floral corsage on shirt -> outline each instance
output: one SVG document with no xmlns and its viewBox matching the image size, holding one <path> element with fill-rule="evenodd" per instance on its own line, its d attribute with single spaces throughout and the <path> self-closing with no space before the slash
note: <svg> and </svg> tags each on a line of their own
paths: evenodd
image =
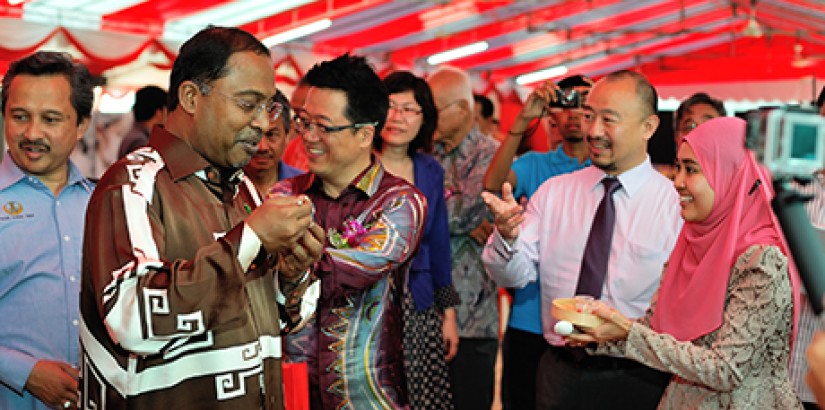
<svg viewBox="0 0 825 410">
<path fill-rule="evenodd" d="M 367 219 L 371 222 L 364 223 L 360 222 L 362 218 L 349 217 L 343 222 L 341 231 L 332 228 L 328 229 L 327 235 L 330 243 L 335 249 L 351 249 L 365 246 L 371 247 L 384 242 L 379 239 L 381 235 L 376 236 L 374 231 L 370 236 L 370 229 L 375 228 L 381 228 L 386 227 L 382 221 L 383 210 L 374 210 Z"/>
<path fill-rule="evenodd" d="M 328 231 L 328 237 L 331 245 L 337 249 L 343 249 L 354 248 L 358 246 L 366 235 L 371 224 L 364 225 L 359 221 L 352 217 L 348 217 L 343 224 L 343 228 L 340 232 L 332 227 Z"/>
</svg>

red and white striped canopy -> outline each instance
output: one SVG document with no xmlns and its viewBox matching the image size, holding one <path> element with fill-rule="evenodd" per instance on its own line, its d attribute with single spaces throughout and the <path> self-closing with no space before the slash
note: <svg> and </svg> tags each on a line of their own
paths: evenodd
<svg viewBox="0 0 825 410">
<path fill-rule="evenodd" d="M 548 0 L 234 0 L 4 0 L 0 5 L 0 73 L 10 61 L 40 48 L 70 49 L 94 71 L 116 82 L 147 68 L 168 69 L 182 41 L 208 24 L 239 26 L 263 39 L 327 19 L 329 28 L 271 47 L 281 80 L 287 82 L 301 75 L 315 61 L 349 51 L 368 56 L 380 71 L 408 68 L 422 75 L 434 68 L 427 61 L 433 54 L 472 44 L 483 50 L 447 63 L 465 69 L 494 88 L 511 89 L 517 76 L 554 67 L 565 67 L 568 73 L 584 73 L 595 77 L 624 67 L 643 71 L 660 90 L 672 90 L 672 96 L 715 84 L 749 84 L 726 89 L 729 98 L 772 98 L 809 99 L 819 85 L 815 77 L 825 66 L 825 4 L 817 0 L 594 0 L 582 1 Z"/>
</svg>

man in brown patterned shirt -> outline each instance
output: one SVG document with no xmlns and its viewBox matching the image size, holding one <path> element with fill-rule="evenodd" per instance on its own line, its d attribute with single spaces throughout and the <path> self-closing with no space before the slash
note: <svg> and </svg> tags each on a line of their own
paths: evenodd
<svg viewBox="0 0 825 410">
<path fill-rule="evenodd" d="M 148 146 L 112 166 L 102 178 L 89 204 L 84 243 L 81 294 L 81 407 L 100 409 L 282 409 L 279 333 L 303 320 L 298 307 L 306 287 L 308 267 L 320 258 L 324 234 L 311 220 L 312 205 L 307 197 L 281 196 L 262 203 L 240 168 L 250 161 L 264 132 L 274 125 L 282 107 L 272 100 L 275 93 L 274 75 L 268 50 L 250 34 L 235 28 L 209 27 L 184 43 L 171 71 L 169 113 L 165 128 L 154 127 Z"/>
</svg>

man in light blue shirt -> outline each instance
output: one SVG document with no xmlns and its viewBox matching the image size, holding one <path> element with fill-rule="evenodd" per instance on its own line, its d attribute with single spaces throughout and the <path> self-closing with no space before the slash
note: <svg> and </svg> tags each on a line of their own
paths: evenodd
<svg viewBox="0 0 825 410">
<path fill-rule="evenodd" d="M 87 68 L 72 61 L 66 53 L 38 52 L 11 64 L 2 83 L 2 102 L 7 150 L 0 169 L 0 294 L 0 409 L 24 409 L 75 408 L 78 398 L 77 367 L 80 354 L 78 340 L 81 246 L 86 208 L 93 186 L 68 159 L 76 143 L 83 135 L 89 123 L 93 99 L 91 77 Z"/>
</svg>

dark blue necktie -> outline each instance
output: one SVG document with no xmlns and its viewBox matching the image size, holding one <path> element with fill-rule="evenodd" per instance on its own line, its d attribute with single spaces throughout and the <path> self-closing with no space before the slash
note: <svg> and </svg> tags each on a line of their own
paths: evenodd
<svg viewBox="0 0 825 410">
<path fill-rule="evenodd" d="M 601 180 L 605 188 L 605 194 L 597 209 L 586 245 L 575 295 L 592 295 L 596 300 L 600 298 L 604 281 L 606 274 L 615 222 L 615 208 L 612 194 L 621 188 L 621 184 L 617 178 L 608 177 Z"/>
</svg>

